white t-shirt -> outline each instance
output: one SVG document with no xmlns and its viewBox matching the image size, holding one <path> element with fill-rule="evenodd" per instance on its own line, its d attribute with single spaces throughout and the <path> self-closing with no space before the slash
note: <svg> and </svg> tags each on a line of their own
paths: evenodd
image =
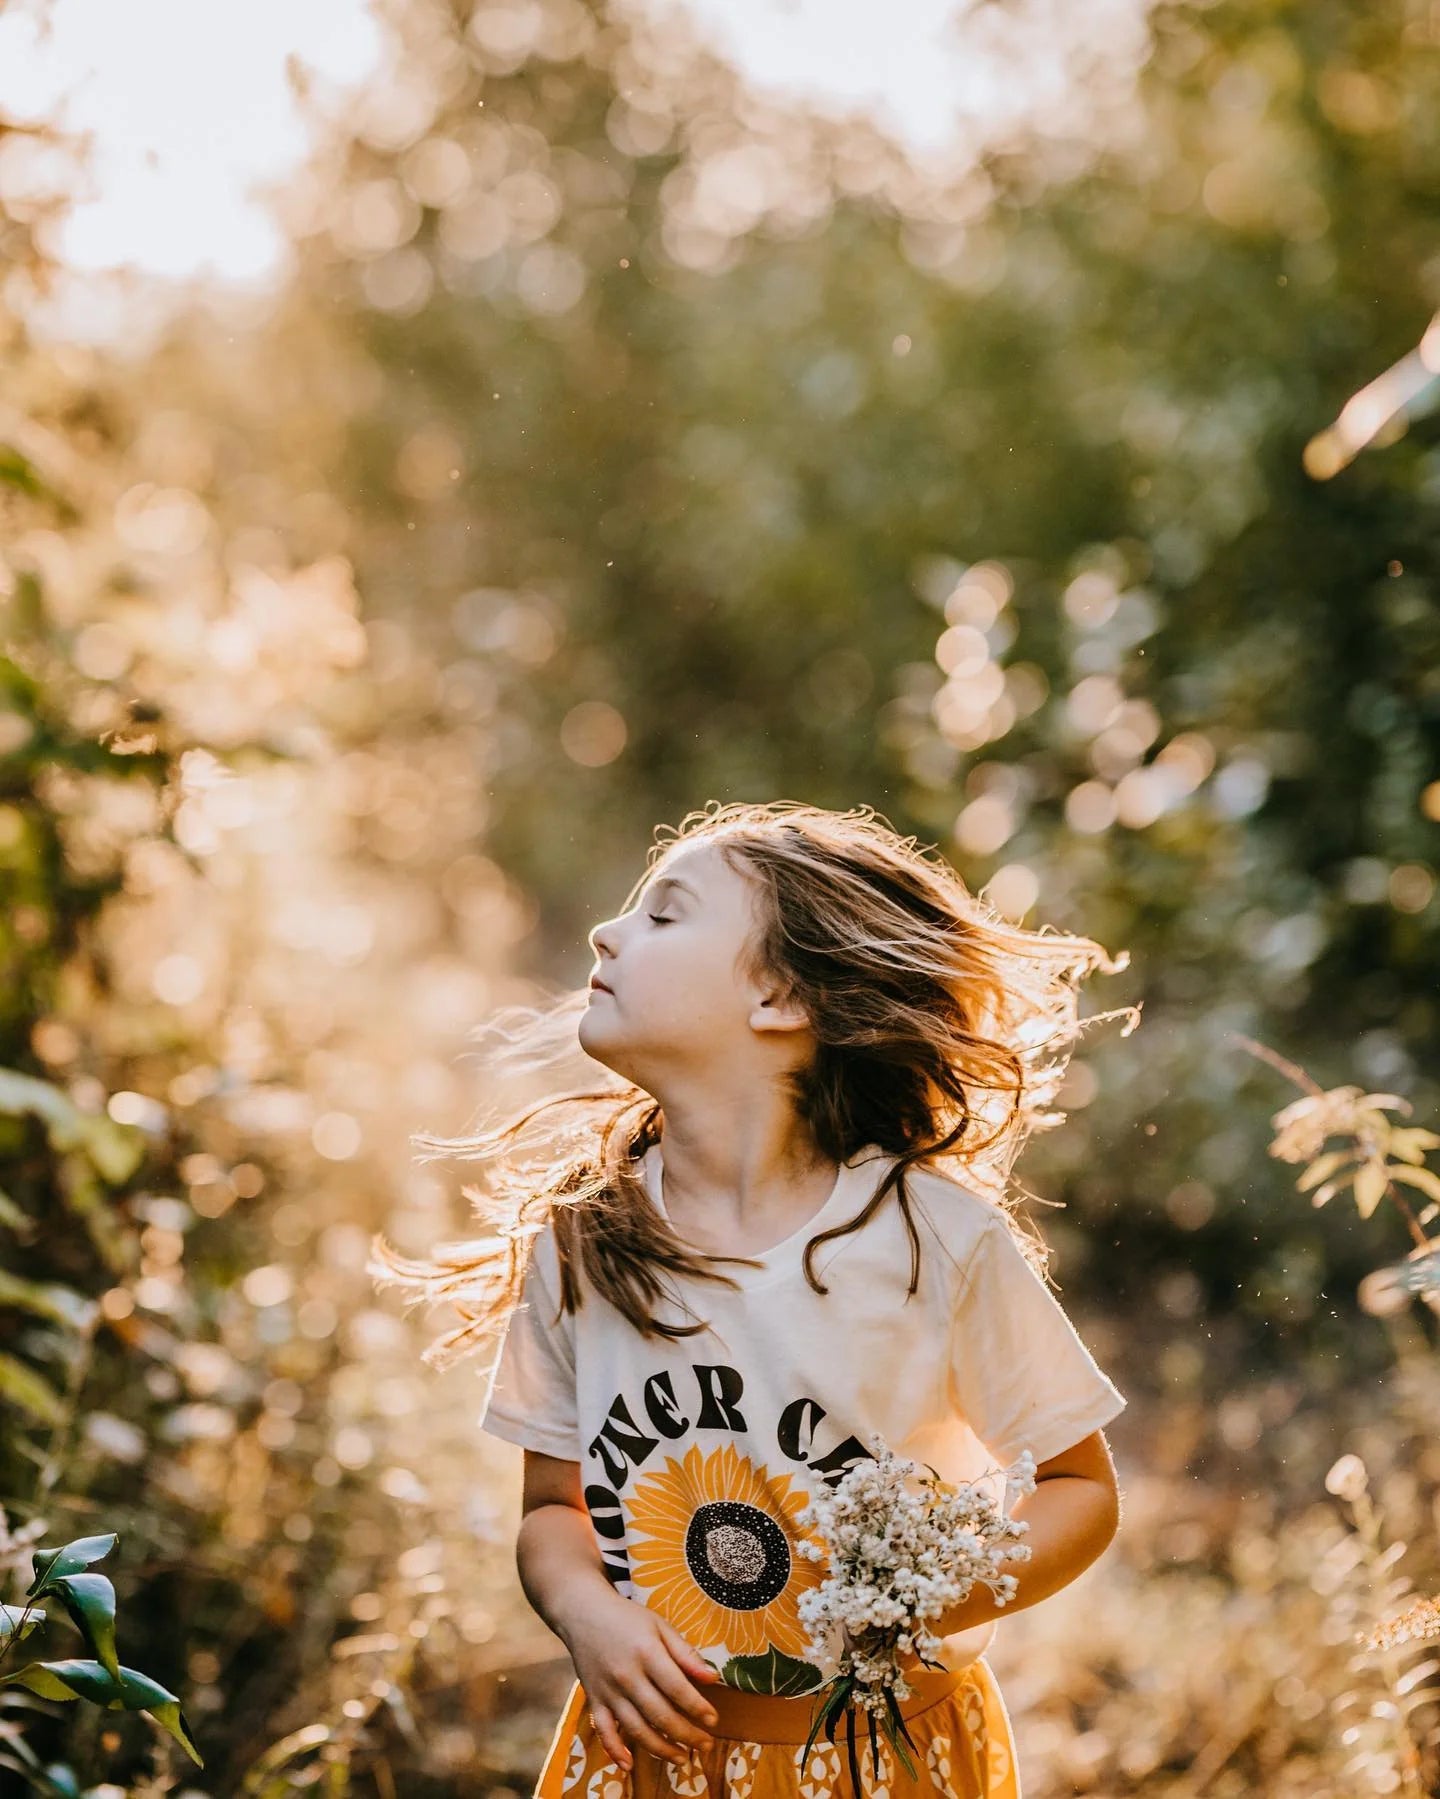
<svg viewBox="0 0 1440 1799">
<path fill-rule="evenodd" d="M 580 1463 L 583 1492 L 607 1576 L 621 1594 L 657 1609 L 730 1684 L 762 1692 L 807 1690 L 834 1667 L 807 1650 L 807 1630 L 796 1612 L 799 1595 L 826 1578 L 826 1564 L 794 1553 L 810 1476 L 836 1481 L 877 1430 L 896 1453 L 933 1466 L 946 1481 L 973 1481 L 1030 1449 L 1038 1465 L 1110 1422 L 1128 1403 L 1103 1372 L 993 1206 L 936 1169 L 909 1169 L 905 1180 L 920 1246 L 917 1292 L 907 1300 L 912 1246 L 893 1189 L 866 1227 L 821 1245 L 811 1263 L 829 1293 L 816 1294 L 802 1271 L 803 1248 L 813 1235 L 861 1211 L 894 1162 L 874 1145 L 847 1161 L 825 1206 L 751 1266 L 720 1264 L 741 1286 L 663 1277 L 669 1285 L 653 1309 L 669 1323 L 709 1320 L 709 1330 L 679 1340 L 647 1339 L 586 1283 L 581 1308 L 555 1322 L 561 1288 L 552 1226 L 537 1232 L 521 1298 L 496 1359 L 480 1428 L 515 1444 Z M 993 1621 L 947 1638 L 940 1660 L 956 1668 L 987 1651 L 998 1625 Z M 649 1196 L 664 1216 L 662 1147 L 655 1143 L 637 1165 Z M 999 1477 L 988 1488 L 1003 1503 Z"/>
</svg>

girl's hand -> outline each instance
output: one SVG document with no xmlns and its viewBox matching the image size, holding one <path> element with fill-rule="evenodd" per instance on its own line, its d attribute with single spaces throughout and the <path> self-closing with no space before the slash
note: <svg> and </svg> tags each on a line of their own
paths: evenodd
<svg viewBox="0 0 1440 1799">
<path fill-rule="evenodd" d="M 565 1638 L 599 1738 L 614 1762 L 628 1770 L 634 1763 L 626 1739 L 673 1763 L 684 1764 L 692 1747 L 709 1748 L 713 1741 L 704 1726 L 716 1723 L 716 1713 L 687 1676 L 715 1683 L 720 1677 L 669 1623 L 650 1609 L 611 1591 L 587 1595 L 567 1617 Z"/>
</svg>

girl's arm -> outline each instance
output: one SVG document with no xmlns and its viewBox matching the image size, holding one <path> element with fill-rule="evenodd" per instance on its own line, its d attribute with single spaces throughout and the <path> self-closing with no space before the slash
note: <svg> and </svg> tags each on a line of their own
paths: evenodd
<svg viewBox="0 0 1440 1799">
<path fill-rule="evenodd" d="M 683 1764 L 694 1747 L 709 1747 L 716 1713 L 691 1680 L 717 1681 L 718 1675 L 666 1619 L 618 1594 L 605 1574 L 583 1494 L 579 1463 L 526 1449 L 521 1518 L 515 1557 L 522 1587 L 533 1608 L 566 1645 L 589 1705 L 596 1732 L 612 1759 L 628 1769 L 632 1764 L 630 1742 L 678 1765 Z"/>
<path fill-rule="evenodd" d="M 526 1449 L 524 1456 L 522 1514 L 516 1542 L 516 1562 L 522 1588 L 533 1608 L 556 1635 L 566 1641 L 566 1615 L 590 1594 L 614 1595 L 604 1571 L 583 1495 L 579 1464 Z"/>
<path fill-rule="evenodd" d="M 1029 1560 L 1004 1565 L 1017 1581 L 1016 1594 L 1001 1608 L 990 1588 L 977 1582 L 967 1599 L 950 1608 L 930 1626 L 941 1637 L 1005 1617 L 1045 1599 L 1069 1584 L 1101 1555 L 1116 1534 L 1120 1520 L 1120 1500 L 1114 1466 L 1103 1431 L 1097 1430 L 1070 1448 L 1036 1465 L 1036 1489 L 1013 1504 L 1009 1514 L 1030 1524 L 1023 1540 L 1032 1550 Z"/>
</svg>

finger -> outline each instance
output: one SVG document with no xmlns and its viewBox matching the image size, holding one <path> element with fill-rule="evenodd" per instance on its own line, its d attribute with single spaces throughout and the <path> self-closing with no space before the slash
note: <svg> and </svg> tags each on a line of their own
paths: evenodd
<svg viewBox="0 0 1440 1799">
<path fill-rule="evenodd" d="M 720 1680 L 720 1674 L 688 1642 L 669 1622 L 660 1618 L 661 1635 L 670 1647 L 675 1658 L 686 1671 L 712 1682 Z"/>
<path fill-rule="evenodd" d="M 690 1683 L 681 1667 L 671 1657 L 662 1655 L 646 1663 L 646 1670 L 654 1684 L 680 1715 L 684 1715 L 693 1729 L 695 1725 L 713 1728 L 717 1721 L 717 1715 L 711 1702 Z"/>
<path fill-rule="evenodd" d="M 649 1714 L 652 1707 L 660 1708 L 663 1704 L 660 1696 L 642 1682 L 638 1696 L 632 1693 L 616 1699 L 613 1707 L 616 1717 L 628 1740 L 658 1757 L 678 1765 L 683 1764 L 691 1752 L 689 1746 L 682 1747 L 652 1724 Z"/>
<path fill-rule="evenodd" d="M 627 1770 L 633 1766 L 633 1757 L 622 1739 L 613 1715 L 608 1707 L 598 1703 L 591 1708 L 590 1715 L 591 1722 L 598 1738 L 611 1760 Z"/>
<path fill-rule="evenodd" d="M 713 1741 L 708 1729 L 689 1715 L 683 1705 L 673 1701 L 666 1683 L 680 1688 L 704 1709 L 704 1701 L 690 1689 L 684 1677 L 667 1656 L 657 1653 L 654 1659 L 642 1663 L 642 1674 L 649 1677 L 652 1686 L 647 1692 L 632 1686 L 631 1696 L 651 1725 L 672 1741 L 688 1748 L 709 1748 Z"/>
</svg>

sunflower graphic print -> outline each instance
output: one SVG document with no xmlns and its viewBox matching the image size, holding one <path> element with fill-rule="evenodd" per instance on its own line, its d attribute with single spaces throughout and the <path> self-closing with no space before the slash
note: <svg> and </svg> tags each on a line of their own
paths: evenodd
<svg viewBox="0 0 1440 1799">
<path fill-rule="evenodd" d="M 727 1684 L 767 1694 L 799 1692 L 820 1682 L 820 1669 L 806 1659 L 810 1633 L 798 1614 L 798 1599 L 825 1579 L 824 1564 L 797 1554 L 797 1541 L 821 1539 L 798 1522 L 808 1495 L 786 1474 L 767 1474 L 728 1443 L 707 1452 L 693 1444 L 680 1460 L 669 1459 L 638 1482 L 629 1498 L 631 1578 L 646 1602 L 714 1664 Z"/>
</svg>

